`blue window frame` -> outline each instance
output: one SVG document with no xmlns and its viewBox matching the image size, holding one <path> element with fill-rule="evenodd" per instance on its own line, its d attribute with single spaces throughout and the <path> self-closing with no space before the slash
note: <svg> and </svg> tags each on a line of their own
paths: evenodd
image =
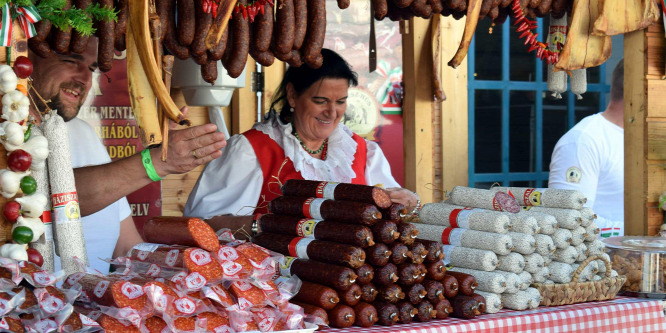
<svg viewBox="0 0 666 333">
<path fill-rule="evenodd" d="M 469 186 L 487 188 L 496 183 L 506 186 L 546 187 L 548 182 L 550 156 L 557 140 L 578 121 L 588 115 L 603 111 L 607 105 L 606 96 L 610 90 L 604 65 L 587 70 L 588 84 L 583 100 L 578 100 L 569 90 L 560 101 L 550 96 L 546 80 L 547 67 L 531 53 L 527 54 L 527 48 L 518 37 L 514 26 L 508 21 L 495 27 L 489 19 L 483 19 L 479 24 L 468 54 L 468 79 Z M 538 19 L 540 42 L 547 36 L 548 19 Z"/>
</svg>

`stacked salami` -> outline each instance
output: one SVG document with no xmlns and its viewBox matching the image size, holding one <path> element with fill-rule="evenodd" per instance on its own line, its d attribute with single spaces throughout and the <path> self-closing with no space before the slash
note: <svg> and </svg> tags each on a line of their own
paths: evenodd
<svg viewBox="0 0 666 333">
<path fill-rule="evenodd" d="M 376 324 L 391 325 L 398 323 L 408 323 L 413 320 L 428 321 L 434 318 L 446 318 L 453 310 L 444 295 L 454 297 L 458 291 L 458 284 L 455 278 L 447 276 L 442 260 L 441 243 L 417 239 L 418 232 L 412 224 L 403 222 L 407 211 L 404 206 L 392 203 L 388 193 L 377 187 L 350 184 L 296 180 L 289 180 L 282 187 L 283 196 L 272 201 L 270 205 L 271 214 L 263 215 L 258 222 L 262 233 L 253 238 L 253 242 L 269 249 L 286 255 L 280 266 L 280 274 L 284 277 L 295 275 L 305 282 L 293 301 L 304 308 L 307 313 L 319 316 L 333 327 L 344 328 L 354 325 L 366 327 Z M 477 307 L 479 301 L 469 301 L 460 303 L 459 309 Z"/>
<path fill-rule="evenodd" d="M 298 289 L 298 281 L 294 279 L 283 281 L 278 285 L 272 281 L 277 265 L 276 255 L 254 244 L 234 240 L 229 230 L 223 231 L 219 237 L 207 223 L 195 218 L 181 217 L 155 217 L 144 226 L 144 239 L 151 242 L 137 245 L 126 257 L 115 259 L 111 262 L 119 269 L 108 276 L 88 273 L 77 273 L 68 275 L 63 287 L 83 291 L 75 306 L 78 311 L 97 321 L 102 328 L 109 332 L 236 332 L 256 330 L 274 331 L 304 328 L 304 310 L 288 301 Z M 155 243 L 164 243 L 176 245 L 163 245 Z"/>
</svg>

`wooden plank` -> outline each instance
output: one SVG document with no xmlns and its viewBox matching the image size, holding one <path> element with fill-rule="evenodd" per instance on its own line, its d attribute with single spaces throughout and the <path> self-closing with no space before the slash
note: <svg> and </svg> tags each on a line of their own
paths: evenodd
<svg viewBox="0 0 666 333">
<path fill-rule="evenodd" d="M 648 105 L 647 116 L 650 117 L 662 117 L 666 118 L 666 80 L 647 80 L 647 101 Z"/>
<path fill-rule="evenodd" d="M 666 189 L 664 185 L 666 182 L 666 163 L 665 159 L 660 161 L 647 161 L 647 191 L 646 202 L 658 202 L 659 196 L 663 194 Z"/>
<path fill-rule="evenodd" d="M 264 77 L 264 91 L 262 95 L 263 103 L 263 112 L 264 114 L 268 112 L 270 108 L 271 103 L 275 93 L 279 86 L 284 76 L 286 69 L 285 63 L 282 62 L 276 59 L 274 64 L 269 67 L 262 67 L 265 72 Z"/>
<path fill-rule="evenodd" d="M 646 36 L 648 48 L 646 53 L 647 57 L 647 74 L 651 75 L 660 76 L 664 76 L 664 44 L 664 34 L 652 34 Z"/>
<path fill-rule="evenodd" d="M 232 112 L 231 117 L 232 130 L 230 134 L 234 135 L 249 130 L 256 121 L 256 107 L 257 109 L 256 93 L 252 91 L 252 74 L 256 68 L 254 59 L 248 56 L 245 72 L 245 87 L 234 90 L 231 105 Z"/>
<path fill-rule="evenodd" d="M 648 220 L 647 235 L 652 236 L 658 234 L 660 228 L 664 221 L 664 217 L 663 212 L 659 211 L 659 210 L 655 202 L 647 207 L 647 218 Z"/>
<path fill-rule="evenodd" d="M 624 57 L 625 61 L 624 98 L 625 148 L 625 209 L 625 235 L 647 235 L 647 213 L 645 205 L 645 200 L 647 191 L 645 175 L 646 167 L 645 161 L 646 149 L 646 124 L 645 120 L 647 107 L 646 85 L 645 74 L 648 65 L 645 54 L 646 46 L 645 31 L 637 31 L 624 35 Z"/>
<path fill-rule="evenodd" d="M 649 160 L 666 160 L 666 119 L 662 118 L 657 119 L 663 119 L 663 121 L 657 121 L 652 119 L 646 122 L 647 128 L 647 153 L 646 158 Z"/>
<path fill-rule="evenodd" d="M 430 21 L 419 18 L 409 19 L 409 34 L 402 35 L 403 47 L 403 84 L 405 88 L 405 95 L 403 101 L 403 118 L 405 178 L 405 187 L 418 193 L 423 203 L 433 202 L 434 194 L 431 185 L 434 179 L 433 154 L 433 121 L 432 84 L 431 80 L 432 64 L 430 45 Z"/>
<path fill-rule="evenodd" d="M 468 98 L 467 79 L 468 64 L 467 57 L 455 70 L 446 64 L 454 55 L 461 41 L 465 23 L 465 20 L 456 20 L 450 17 L 442 17 L 442 33 L 444 37 L 442 43 L 443 88 L 448 99 L 441 103 L 442 121 L 442 178 L 441 189 L 448 192 L 456 185 L 467 186 L 469 177 L 468 170 Z"/>
</svg>

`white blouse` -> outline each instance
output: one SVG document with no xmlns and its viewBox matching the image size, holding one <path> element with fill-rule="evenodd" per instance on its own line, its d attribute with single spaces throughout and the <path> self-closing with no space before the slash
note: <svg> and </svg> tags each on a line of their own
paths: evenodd
<svg viewBox="0 0 666 333">
<path fill-rule="evenodd" d="M 190 194 L 184 210 L 184 215 L 207 219 L 218 215 L 251 215 L 259 199 L 263 183 L 263 173 L 252 146 L 244 135 L 235 135 L 230 138 L 221 158 L 208 162 Z M 283 149 L 285 154 L 293 163 L 295 170 L 301 173 L 304 179 L 341 182 L 349 182 L 357 176 L 351 167 L 358 144 L 352 139 L 352 131 L 341 123 L 337 127 L 329 138 L 327 156 L 325 160 L 316 159 L 306 152 L 292 133 L 291 124 L 283 124 L 274 113 L 264 122 L 255 124 L 253 128 L 266 134 L 271 138 Z M 365 177 L 367 185 L 382 184 L 385 188 L 400 187 L 391 174 L 390 165 L 377 143 L 366 140 L 367 154 Z M 268 202 L 260 202 L 259 206 L 268 205 Z"/>
</svg>

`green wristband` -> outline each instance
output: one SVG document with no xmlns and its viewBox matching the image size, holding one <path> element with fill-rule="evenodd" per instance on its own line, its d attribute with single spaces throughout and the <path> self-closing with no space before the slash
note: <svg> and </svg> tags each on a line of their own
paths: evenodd
<svg viewBox="0 0 666 333">
<path fill-rule="evenodd" d="M 147 174 L 152 181 L 159 181 L 162 179 L 157 173 L 154 167 L 152 160 L 149 149 L 144 149 L 141 153 L 142 159 L 141 157 L 142 162 Z"/>
</svg>

